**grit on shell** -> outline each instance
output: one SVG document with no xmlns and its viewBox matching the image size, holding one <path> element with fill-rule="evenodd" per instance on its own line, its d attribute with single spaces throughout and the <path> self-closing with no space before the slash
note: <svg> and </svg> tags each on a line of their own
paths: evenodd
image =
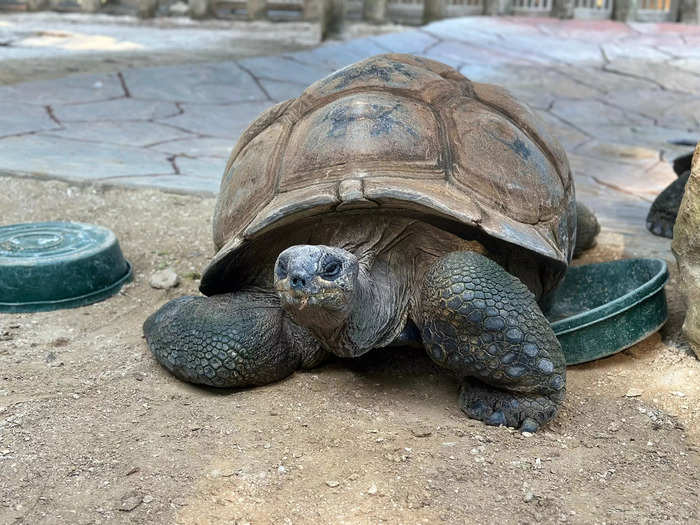
<svg viewBox="0 0 700 525">
<path fill-rule="evenodd" d="M 196 293 L 198 274 L 212 255 L 211 222 L 214 199 L 144 190 L 73 185 L 55 181 L 1 178 L 0 206 L 4 223 L 61 219 L 92 222 L 113 228 L 135 270 L 135 281 L 107 301 L 83 308 L 36 314 L 0 315 L 0 523 L 437 523 L 519 523 L 532 521 L 582 523 L 690 523 L 698 520 L 700 365 L 678 341 L 682 310 L 674 278 L 668 285 L 671 319 L 664 330 L 613 358 L 569 369 L 568 397 L 556 421 L 534 437 L 482 425 L 463 416 L 456 405 L 457 383 L 416 350 L 381 350 L 354 361 L 337 360 L 269 386 L 234 392 L 198 388 L 173 379 L 152 358 L 140 333 L 143 320 L 162 303 L 179 295 Z M 614 259 L 622 252 L 614 232 L 603 231 L 599 245 L 585 257 L 585 262 Z M 155 290 L 147 283 L 152 273 L 170 266 L 183 281 L 177 289 Z"/>
</svg>

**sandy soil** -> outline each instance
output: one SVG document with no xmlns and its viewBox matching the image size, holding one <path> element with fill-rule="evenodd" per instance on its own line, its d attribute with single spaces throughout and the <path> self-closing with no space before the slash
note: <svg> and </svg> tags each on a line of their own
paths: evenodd
<svg viewBox="0 0 700 525">
<path fill-rule="evenodd" d="M 98 223 L 114 229 L 135 269 L 135 280 L 110 300 L 83 308 L 38 314 L 0 315 L 0 523 L 96 524 L 101 523 L 531 523 L 689 523 L 698 521 L 700 364 L 677 341 L 681 307 L 673 280 L 668 287 L 672 318 L 665 330 L 615 357 L 569 369 L 568 396 L 561 414 L 547 429 L 529 438 L 504 428 L 487 427 L 464 417 L 456 406 L 456 382 L 429 362 L 422 352 L 401 349 L 377 352 L 355 361 L 334 361 L 266 387 L 233 392 L 198 388 L 175 380 L 153 360 L 141 336 L 141 322 L 160 304 L 178 295 L 196 293 L 198 273 L 211 255 L 210 222 L 214 199 L 150 191 L 69 185 L 61 182 L 0 178 L 2 223 L 65 219 Z M 183 283 L 173 291 L 152 290 L 147 281 L 152 272 L 165 266 L 176 269 Z M 605 231 L 600 244 L 585 260 L 606 260 L 620 253 L 613 236 Z"/>
</svg>

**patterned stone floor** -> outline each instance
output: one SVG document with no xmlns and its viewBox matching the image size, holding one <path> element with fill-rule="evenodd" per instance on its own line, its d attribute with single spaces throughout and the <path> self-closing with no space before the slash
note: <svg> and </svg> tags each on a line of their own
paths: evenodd
<svg viewBox="0 0 700 525">
<path fill-rule="evenodd" d="M 675 24 L 632 24 L 534 19 L 474 17 L 441 21 L 418 29 L 324 45 L 312 50 L 275 56 L 211 63 L 124 70 L 118 73 L 68 76 L 61 79 L 0 86 L 0 173 L 154 187 L 177 191 L 215 193 L 229 153 L 243 129 L 259 112 L 276 102 L 298 95 L 306 85 L 345 65 L 377 53 L 402 52 L 423 55 L 450 64 L 474 80 L 503 84 L 534 108 L 565 147 L 575 174 L 579 199 L 593 206 L 605 228 L 625 237 L 630 253 L 668 254 L 668 244 L 646 234 L 643 224 L 648 207 L 655 195 L 676 177 L 667 161 L 688 149 L 668 141 L 700 139 L 700 27 Z"/>
</svg>

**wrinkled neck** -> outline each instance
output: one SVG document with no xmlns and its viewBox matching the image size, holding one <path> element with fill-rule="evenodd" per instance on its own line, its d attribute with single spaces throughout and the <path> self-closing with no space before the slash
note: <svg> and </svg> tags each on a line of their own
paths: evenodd
<svg viewBox="0 0 700 525">
<path fill-rule="evenodd" d="M 352 300 L 343 316 L 325 310 L 312 318 L 296 317 L 297 321 L 307 327 L 316 337 L 325 349 L 341 357 L 357 357 L 374 348 L 388 345 L 401 330 L 405 321 L 405 314 L 399 310 L 396 294 L 398 286 L 394 286 L 388 270 L 379 265 L 375 265 L 371 272 L 367 268 L 361 267 L 357 278 L 355 290 Z"/>
</svg>

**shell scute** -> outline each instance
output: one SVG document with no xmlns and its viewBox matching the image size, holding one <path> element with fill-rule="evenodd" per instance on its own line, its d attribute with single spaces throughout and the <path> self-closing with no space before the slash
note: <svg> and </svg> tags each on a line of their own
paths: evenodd
<svg viewBox="0 0 700 525">
<path fill-rule="evenodd" d="M 565 191 L 556 168 L 530 136 L 505 116 L 473 99 L 460 98 L 454 101 L 449 109 L 447 119 L 452 130 L 453 174 L 455 182 L 469 192 L 475 192 L 483 203 L 520 222 L 530 224 L 550 220 L 560 207 Z"/>
<path fill-rule="evenodd" d="M 308 185 L 346 178 L 348 169 L 354 169 L 357 177 L 361 171 L 373 173 L 377 163 L 389 165 L 402 165 L 405 170 L 412 166 L 418 171 L 441 169 L 443 147 L 440 140 L 439 127 L 436 118 L 428 106 L 413 100 L 384 93 L 362 92 L 337 99 L 309 113 L 296 124 L 289 139 L 281 169 L 281 191 L 287 191 Z"/>
</svg>

